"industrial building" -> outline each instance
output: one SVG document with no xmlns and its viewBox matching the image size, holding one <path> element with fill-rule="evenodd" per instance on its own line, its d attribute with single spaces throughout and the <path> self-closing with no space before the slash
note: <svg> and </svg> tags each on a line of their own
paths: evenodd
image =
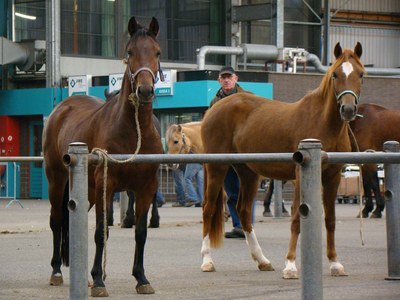
<svg viewBox="0 0 400 300">
<path fill-rule="evenodd" d="M 146 27 L 154 16 L 160 24 L 159 40 L 162 48 L 161 65 L 167 77 L 166 82 L 157 84 L 157 96 L 153 106 L 155 115 L 161 120 L 163 139 L 168 122 L 183 123 L 200 120 L 218 89 L 218 70 L 225 65 L 232 65 L 237 71 L 242 86 L 258 95 L 286 102 L 296 102 L 308 91 L 317 88 L 324 72 L 333 61 L 333 47 L 339 41 L 343 47 L 353 48 L 359 41 L 363 47 L 362 60 L 368 71 L 364 84 L 362 103 L 373 102 L 392 108 L 400 109 L 400 0 L 275 0 L 265 1 L 246 0 L 186 1 L 158 0 L 139 1 L 127 0 L 3 0 L 0 5 L 0 67 L 1 71 L 0 110 L 0 156 L 40 156 L 42 131 L 45 120 L 56 105 L 72 93 L 84 93 L 104 99 L 104 90 L 114 91 L 126 67 L 123 63 L 127 22 L 132 15 Z M 16 164 L 4 163 L 1 174 L 0 197 L 37 198 L 48 199 L 47 183 L 41 162 Z M 18 170 L 16 182 L 14 184 L 14 170 Z"/>
</svg>

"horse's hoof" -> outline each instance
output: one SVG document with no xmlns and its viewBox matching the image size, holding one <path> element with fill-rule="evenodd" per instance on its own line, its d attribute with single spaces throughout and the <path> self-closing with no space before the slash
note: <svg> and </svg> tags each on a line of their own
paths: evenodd
<svg viewBox="0 0 400 300">
<path fill-rule="evenodd" d="M 49 284 L 52 285 L 56 286 L 64 284 L 63 283 L 63 279 L 62 274 L 59 273 L 57 274 L 52 275 L 50 279 Z"/>
<path fill-rule="evenodd" d="M 127 224 L 124 222 L 122 223 L 121 224 L 121 228 L 132 228 L 133 226 L 133 224 Z"/>
<path fill-rule="evenodd" d="M 201 267 L 201 271 L 204 272 L 215 272 L 216 270 L 213 263 L 206 263 L 208 264 L 203 264 Z"/>
<path fill-rule="evenodd" d="M 331 276 L 348 276 L 348 275 L 345 271 L 343 267 L 336 269 L 331 269 Z"/>
<path fill-rule="evenodd" d="M 150 222 L 149 224 L 149 228 L 159 228 L 159 222 L 158 221 L 156 222 Z"/>
<path fill-rule="evenodd" d="M 382 218 L 382 214 L 380 213 L 375 213 L 375 212 L 371 214 L 370 217 L 371 218 Z"/>
<path fill-rule="evenodd" d="M 150 284 L 147 284 L 143 285 L 136 287 L 136 290 L 138 294 L 154 294 L 155 292 L 155 291 L 151 286 Z"/>
<path fill-rule="evenodd" d="M 287 270 L 286 272 L 285 270 L 282 278 L 285 279 L 299 279 L 298 274 L 298 272 L 296 271 Z"/>
<path fill-rule="evenodd" d="M 260 271 L 274 271 L 275 269 L 273 268 L 271 263 L 261 263 L 263 264 L 259 264 L 258 267 Z"/>
<path fill-rule="evenodd" d="M 368 218 L 368 214 L 364 214 L 363 212 L 362 217 L 364 218 Z M 359 213 L 356 217 L 356 218 L 360 218 L 360 214 Z"/>
<path fill-rule="evenodd" d="M 264 211 L 263 214 L 264 217 L 273 217 L 272 213 L 270 212 L 268 212 Z"/>
<path fill-rule="evenodd" d="M 105 287 L 92 287 L 91 292 L 91 296 L 94 297 L 107 297 L 109 296 L 108 292 L 107 292 Z"/>
</svg>

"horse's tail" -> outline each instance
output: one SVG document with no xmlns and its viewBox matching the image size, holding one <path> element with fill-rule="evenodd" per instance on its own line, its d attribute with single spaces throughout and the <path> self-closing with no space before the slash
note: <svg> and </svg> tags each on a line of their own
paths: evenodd
<svg viewBox="0 0 400 300">
<path fill-rule="evenodd" d="M 64 266 L 69 266 L 69 213 L 67 205 L 68 205 L 69 197 L 69 181 L 67 181 L 67 183 L 65 187 L 62 206 L 62 216 L 61 237 L 61 256 L 62 262 Z"/>
<path fill-rule="evenodd" d="M 212 210 L 211 215 L 212 213 L 211 223 L 209 228 L 209 232 L 210 246 L 213 248 L 219 248 L 222 246 L 223 242 L 224 220 L 224 216 L 223 189 L 222 187 L 215 202 L 211 206 Z M 203 194 L 206 195 L 207 191 L 206 192 L 207 186 L 207 169 L 208 168 L 204 167 L 204 189 Z M 203 208 L 209 200 L 208 197 L 204 197 L 204 201 Z"/>
</svg>

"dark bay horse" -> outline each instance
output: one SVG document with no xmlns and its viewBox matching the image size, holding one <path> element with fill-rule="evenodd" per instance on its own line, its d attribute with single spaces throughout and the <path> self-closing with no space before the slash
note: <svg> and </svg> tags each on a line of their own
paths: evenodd
<svg viewBox="0 0 400 300">
<path fill-rule="evenodd" d="M 69 97 L 56 106 L 46 122 L 43 134 L 43 146 L 45 170 L 49 183 L 49 194 L 51 206 L 50 225 L 53 232 L 53 256 L 51 263 L 53 269 L 49 284 L 58 285 L 62 283 L 61 263 L 68 267 L 69 262 L 68 247 L 68 229 L 69 223 L 67 206 L 68 198 L 68 171 L 62 162 L 62 157 L 68 150 L 68 145 L 72 142 L 85 142 L 90 150 L 96 147 L 105 149 L 112 154 L 134 154 L 138 144 L 138 130 L 140 126 L 141 140 L 140 154 L 161 154 L 163 150 L 159 135 L 154 125 L 152 104 L 154 96 L 155 75 L 159 68 L 161 48 L 156 38 L 159 32 L 159 25 L 157 20 L 153 17 L 148 29 L 144 28 L 132 17 L 128 24 L 129 41 L 126 46 L 126 69 L 120 93 L 107 101 L 84 95 L 77 95 Z M 145 276 L 143 264 L 144 247 L 147 235 L 147 214 L 154 195 L 157 189 L 157 164 L 140 165 L 128 164 L 114 164 L 108 166 L 107 187 L 107 208 L 112 193 L 127 190 L 134 191 L 136 198 L 136 220 L 135 237 L 136 245 L 133 269 L 133 274 L 137 281 L 136 292 L 145 294 L 154 293 L 154 290 Z M 96 205 L 96 226 L 95 235 L 96 251 L 91 274 L 93 278 L 92 296 L 108 296 L 103 280 L 102 259 L 104 244 L 104 222 L 102 194 L 103 194 L 103 166 L 97 167 L 89 166 L 89 187 L 88 191 L 90 206 Z"/>
<path fill-rule="evenodd" d="M 359 151 L 364 151 L 368 150 L 381 151 L 383 150 L 383 143 L 387 141 L 400 141 L 400 132 L 399 128 L 400 122 L 400 111 L 386 108 L 375 104 L 363 104 L 359 106 L 359 114 L 364 117 L 358 117 L 350 123 L 351 128 L 356 138 L 359 149 Z M 367 199 L 365 206 L 362 212 L 363 217 L 368 217 L 369 214 L 374 208 L 372 200 L 371 189 L 373 190 L 376 198 L 376 208 L 370 216 L 372 218 L 381 218 L 385 205 L 385 203 L 380 191 L 379 182 L 377 175 L 377 166 L 373 164 L 364 164 L 362 167 L 362 171 L 364 192 Z M 357 151 L 356 147 L 353 143 L 353 151 Z"/>
<path fill-rule="evenodd" d="M 121 228 L 132 228 L 136 224 L 134 207 L 135 199 L 134 193 L 128 189 L 127 193 L 128 197 L 128 206 L 125 217 L 121 224 Z M 149 224 L 149 228 L 158 228 L 160 224 L 160 218 L 158 210 L 157 199 L 156 195 L 154 195 L 152 203 L 151 216 Z M 109 226 L 113 225 L 114 220 L 113 215 L 114 214 L 113 203 L 114 197 L 111 197 L 110 205 L 109 205 L 107 213 L 107 223 Z M 161 125 L 157 117 L 153 113 L 153 121 L 157 131 L 161 137 Z M 109 94 L 106 93 L 106 101 Z"/>
<path fill-rule="evenodd" d="M 347 123 L 356 117 L 358 99 L 362 84 L 362 78 L 365 70 L 360 60 L 363 48 L 359 42 L 354 49 L 342 49 L 338 42 L 334 49 L 335 61 L 325 75 L 319 87 L 295 103 L 285 103 L 243 93 L 234 94 L 219 101 L 207 112 L 202 122 L 202 138 L 205 153 L 264 153 L 295 152 L 301 139 L 312 138 L 321 140 L 323 151 L 351 151 L 351 146 Z M 253 260 L 257 261 L 259 270 L 273 270 L 270 261 L 263 255 L 251 223 L 252 207 L 253 200 L 257 192 L 259 181 L 259 175 L 270 178 L 282 180 L 295 180 L 298 176 L 299 168 L 293 163 L 249 163 L 233 165 L 240 179 L 240 190 L 237 209 Z M 216 271 L 211 256 L 211 247 L 220 247 L 223 241 L 222 186 L 229 164 L 205 164 L 203 216 L 203 242 L 201 252 L 203 258 L 202 271 Z M 347 276 L 343 266 L 339 263 L 335 247 L 335 200 L 340 180 L 342 165 L 332 164 L 322 166 L 323 203 L 325 212 L 325 224 L 327 232 L 327 254 L 330 264 L 331 276 Z M 290 243 L 283 278 L 298 278 L 297 269 L 295 265 L 297 239 L 300 233 L 299 200 L 299 185 L 296 179 L 293 206 Z"/>
</svg>

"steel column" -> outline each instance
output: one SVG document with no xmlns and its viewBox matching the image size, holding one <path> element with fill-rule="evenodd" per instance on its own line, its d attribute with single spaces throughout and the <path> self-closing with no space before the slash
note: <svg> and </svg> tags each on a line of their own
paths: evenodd
<svg viewBox="0 0 400 300">
<path fill-rule="evenodd" d="M 70 256 L 70 299 L 88 299 L 88 210 L 89 206 L 88 197 L 88 146 L 84 143 L 76 142 L 78 143 L 71 143 L 68 150 L 69 156 L 75 158 L 69 167 L 70 175 L 69 185 L 70 193 L 70 198 L 68 205 L 70 221 L 69 228 L 69 236 L 70 244 L 69 248 Z"/>
<path fill-rule="evenodd" d="M 274 217 L 277 218 L 282 218 L 282 181 L 278 180 L 274 180 Z"/>
<path fill-rule="evenodd" d="M 322 201 L 321 197 L 322 193 L 321 180 L 321 150 L 322 146 L 320 141 L 315 139 L 306 139 L 301 141 L 298 148 L 303 155 L 304 159 L 300 166 L 299 174 L 300 184 L 300 205 L 299 209 L 300 219 L 301 245 L 301 267 L 302 289 L 302 300 L 308 300 L 314 299 L 319 300 L 323 299 L 322 261 Z"/>
<path fill-rule="evenodd" d="M 398 180 L 400 177 L 400 164 L 385 164 L 385 182 L 386 188 L 384 195 L 386 202 L 386 219 L 387 241 L 388 274 L 388 277 L 384 278 L 387 280 L 400 280 L 400 184 Z M 399 153 L 399 143 L 395 141 L 384 142 L 384 150 L 390 152 Z"/>
</svg>

